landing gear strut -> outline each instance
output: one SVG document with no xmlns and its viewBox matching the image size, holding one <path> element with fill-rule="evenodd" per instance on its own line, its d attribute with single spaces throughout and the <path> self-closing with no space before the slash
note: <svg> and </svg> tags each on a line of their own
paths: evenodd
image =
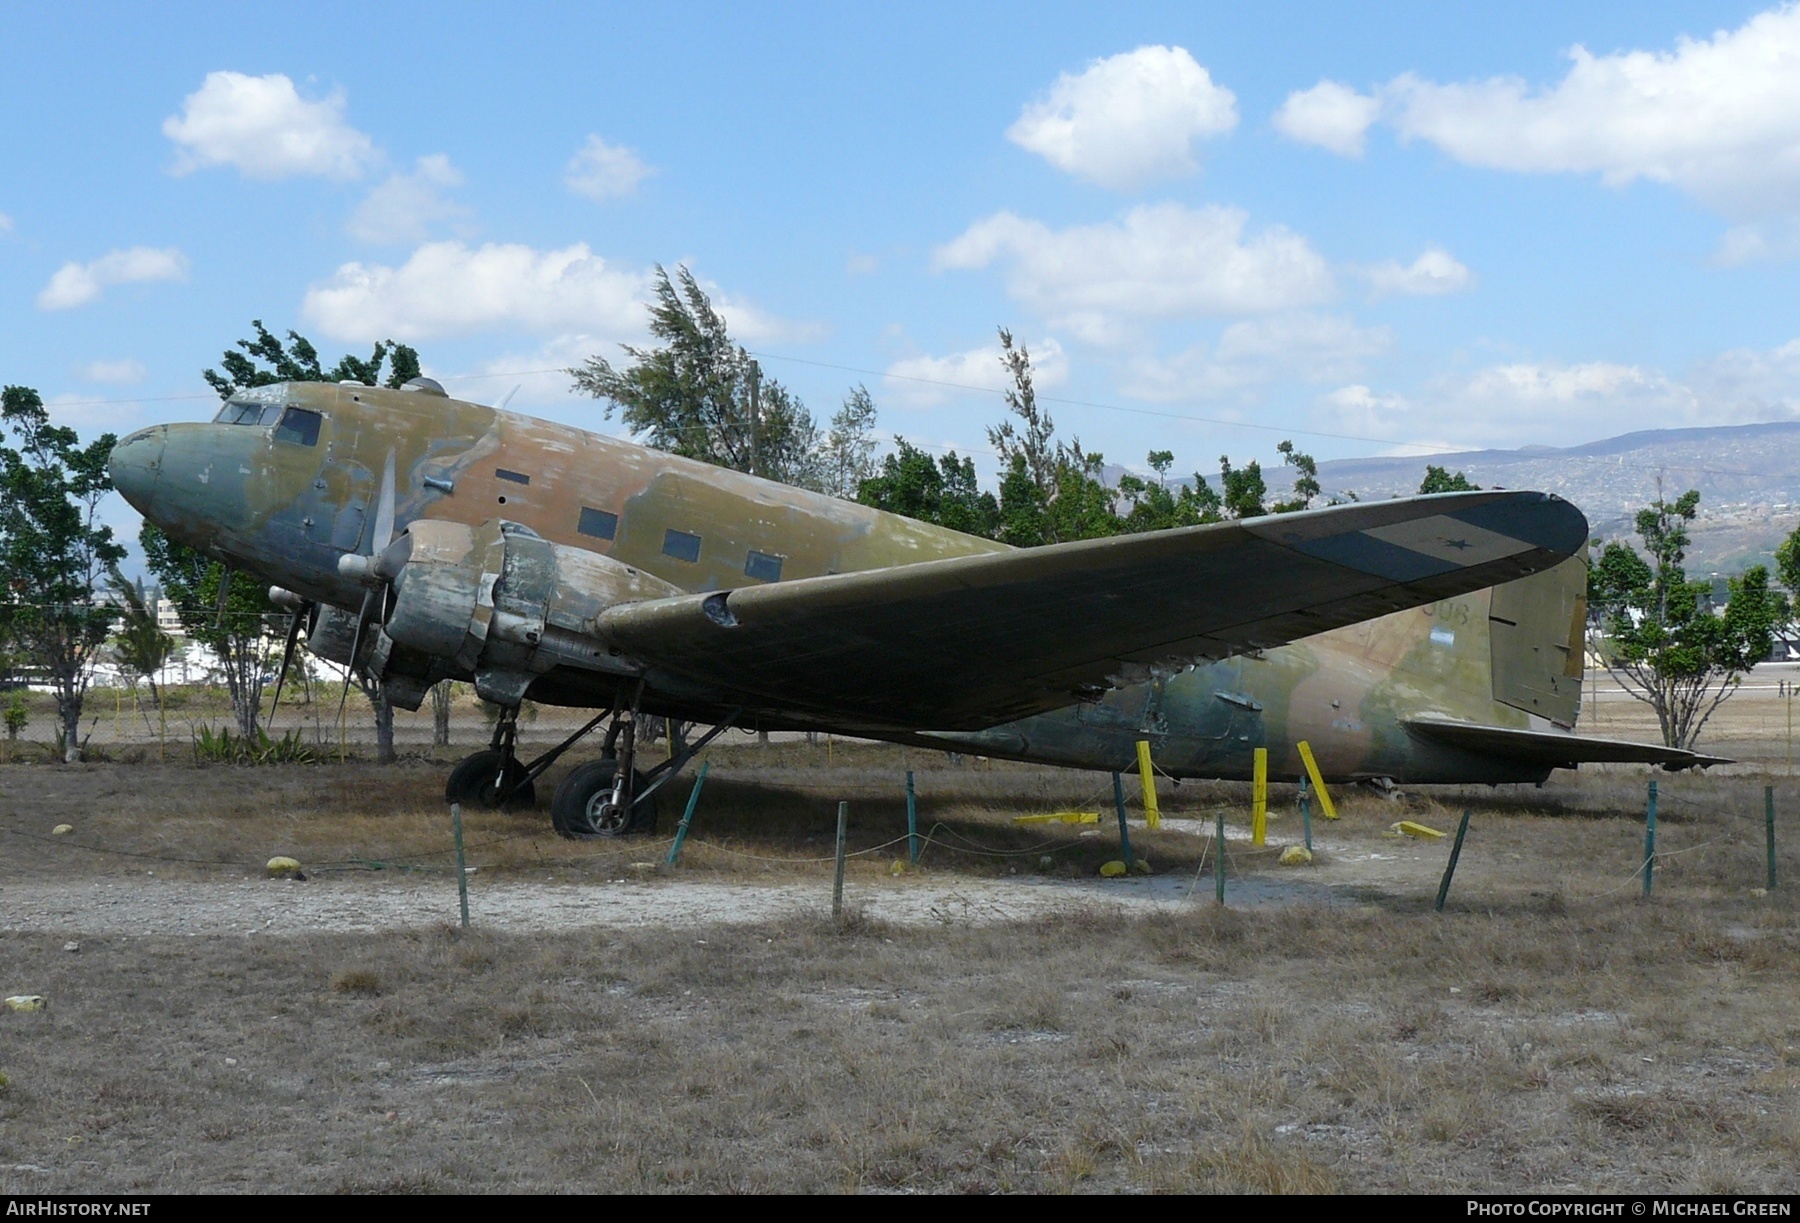
<svg viewBox="0 0 1800 1223">
<path fill-rule="evenodd" d="M 467 757 L 453 769 L 446 783 L 446 801 L 493 810 L 505 807 L 529 807 L 535 804 L 535 774 L 518 761 L 516 753 L 516 725 L 518 708 L 503 708 L 489 749 Z"/>
<path fill-rule="evenodd" d="M 571 838 L 614 837 L 655 831 L 657 792 L 715 738 L 729 728 L 740 712 L 735 710 L 690 745 L 677 731 L 671 737 L 674 755 L 645 772 L 633 767 L 635 732 L 631 721 L 620 718 L 609 731 L 601 759 L 571 770 L 558 787 L 551 803 L 553 825 L 560 834 Z"/>
</svg>

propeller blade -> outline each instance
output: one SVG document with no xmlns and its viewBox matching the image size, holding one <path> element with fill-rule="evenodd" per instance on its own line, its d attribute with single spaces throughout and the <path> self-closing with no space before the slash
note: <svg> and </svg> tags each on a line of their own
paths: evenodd
<svg viewBox="0 0 1800 1223">
<path fill-rule="evenodd" d="M 294 656 L 301 624 L 305 614 L 305 604 L 292 614 L 290 626 L 287 635 L 276 687 L 267 719 L 271 726 L 278 707 L 286 676 Z"/>
<path fill-rule="evenodd" d="M 338 718 L 342 719 L 347 701 L 348 692 L 356 665 L 362 637 L 369 618 L 371 601 L 376 595 L 376 589 L 372 588 L 366 592 L 359 614 L 340 699 Z"/>
<path fill-rule="evenodd" d="M 374 556 L 380 554 L 392 541 L 395 516 L 395 454 L 391 449 L 386 457 L 378 499 L 372 540 L 368 555 Z"/>
<path fill-rule="evenodd" d="M 226 607 L 232 580 L 235 570 L 228 568 L 224 568 L 220 580 L 213 629 L 217 629 L 221 626 Z"/>
<path fill-rule="evenodd" d="M 497 410 L 504 410 L 516 393 L 522 388 L 522 384 L 516 384 L 495 406 Z"/>
</svg>

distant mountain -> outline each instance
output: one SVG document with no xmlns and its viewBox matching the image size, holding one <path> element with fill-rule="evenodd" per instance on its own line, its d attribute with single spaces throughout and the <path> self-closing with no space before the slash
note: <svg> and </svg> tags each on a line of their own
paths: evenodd
<svg viewBox="0 0 1800 1223">
<path fill-rule="evenodd" d="M 1319 479 L 1327 494 L 1380 498 L 1416 492 L 1428 464 L 1462 472 L 1480 486 L 1549 491 L 1573 501 L 1586 512 L 1597 536 L 1611 539 L 1630 535 L 1634 513 L 1657 496 L 1659 476 L 1664 494 L 1672 498 L 1692 487 L 1701 492 L 1701 510 L 1689 556 L 1690 573 L 1737 572 L 1752 563 L 1767 563 L 1775 546 L 1800 523 L 1800 421 L 1763 424 L 1641 431 L 1569 448 L 1530 446 L 1515 450 L 1486 450 L 1447 454 L 1331 460 L 1319 463 Z"/>
</svg>

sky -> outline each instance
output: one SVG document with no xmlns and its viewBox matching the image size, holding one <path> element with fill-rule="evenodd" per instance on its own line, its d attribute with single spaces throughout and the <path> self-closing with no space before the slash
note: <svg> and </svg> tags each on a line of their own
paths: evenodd
<svg viewBox="0 0 1800 1223">
<path fill-rule="evenodd" d="M 1749 4 L 1019 5 L 348 5 L 295 5 L 12 5 L 0 10 L 8 79 L 0 116 L 0 382 L 33 386 L 84 437 L 211 415 L 217 403 L 200 375 L 257 320 L 310 337 L 329 358 L 389 338 L 413 344 L 453 395 L 616 433 L 603 404 L 573 395 L 565 367 L 642 341 L 655 267 L 692 269 L 746 347 L 824 421 L 858 382 L 874 395 L 884 436 L 971 454 L 991 474 L 985 429 L 1003 416 L 996 327 L 1027 343 L 1059 435 L 1141 470 L 1151 449 L 1173 450 L 1178 471 L 1216 472 L 1218 455 L 1271 462 L 1283 437 L 1319 458 L 1578 443 L 1637 429 L 1800 418 L 1800 8 Z"/>
</svg>

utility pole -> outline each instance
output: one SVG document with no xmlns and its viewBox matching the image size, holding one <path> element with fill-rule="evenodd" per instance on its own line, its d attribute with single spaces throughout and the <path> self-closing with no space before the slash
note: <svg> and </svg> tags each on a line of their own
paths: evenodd
<svg viewBox="0 0 1800 1223">
<path fill-rule="evenodd" d="M 749 366 L 750 374 L 750 474 L 761 475 L 760 448 L 760 365 L 752 359 Z"/>
</svg>

